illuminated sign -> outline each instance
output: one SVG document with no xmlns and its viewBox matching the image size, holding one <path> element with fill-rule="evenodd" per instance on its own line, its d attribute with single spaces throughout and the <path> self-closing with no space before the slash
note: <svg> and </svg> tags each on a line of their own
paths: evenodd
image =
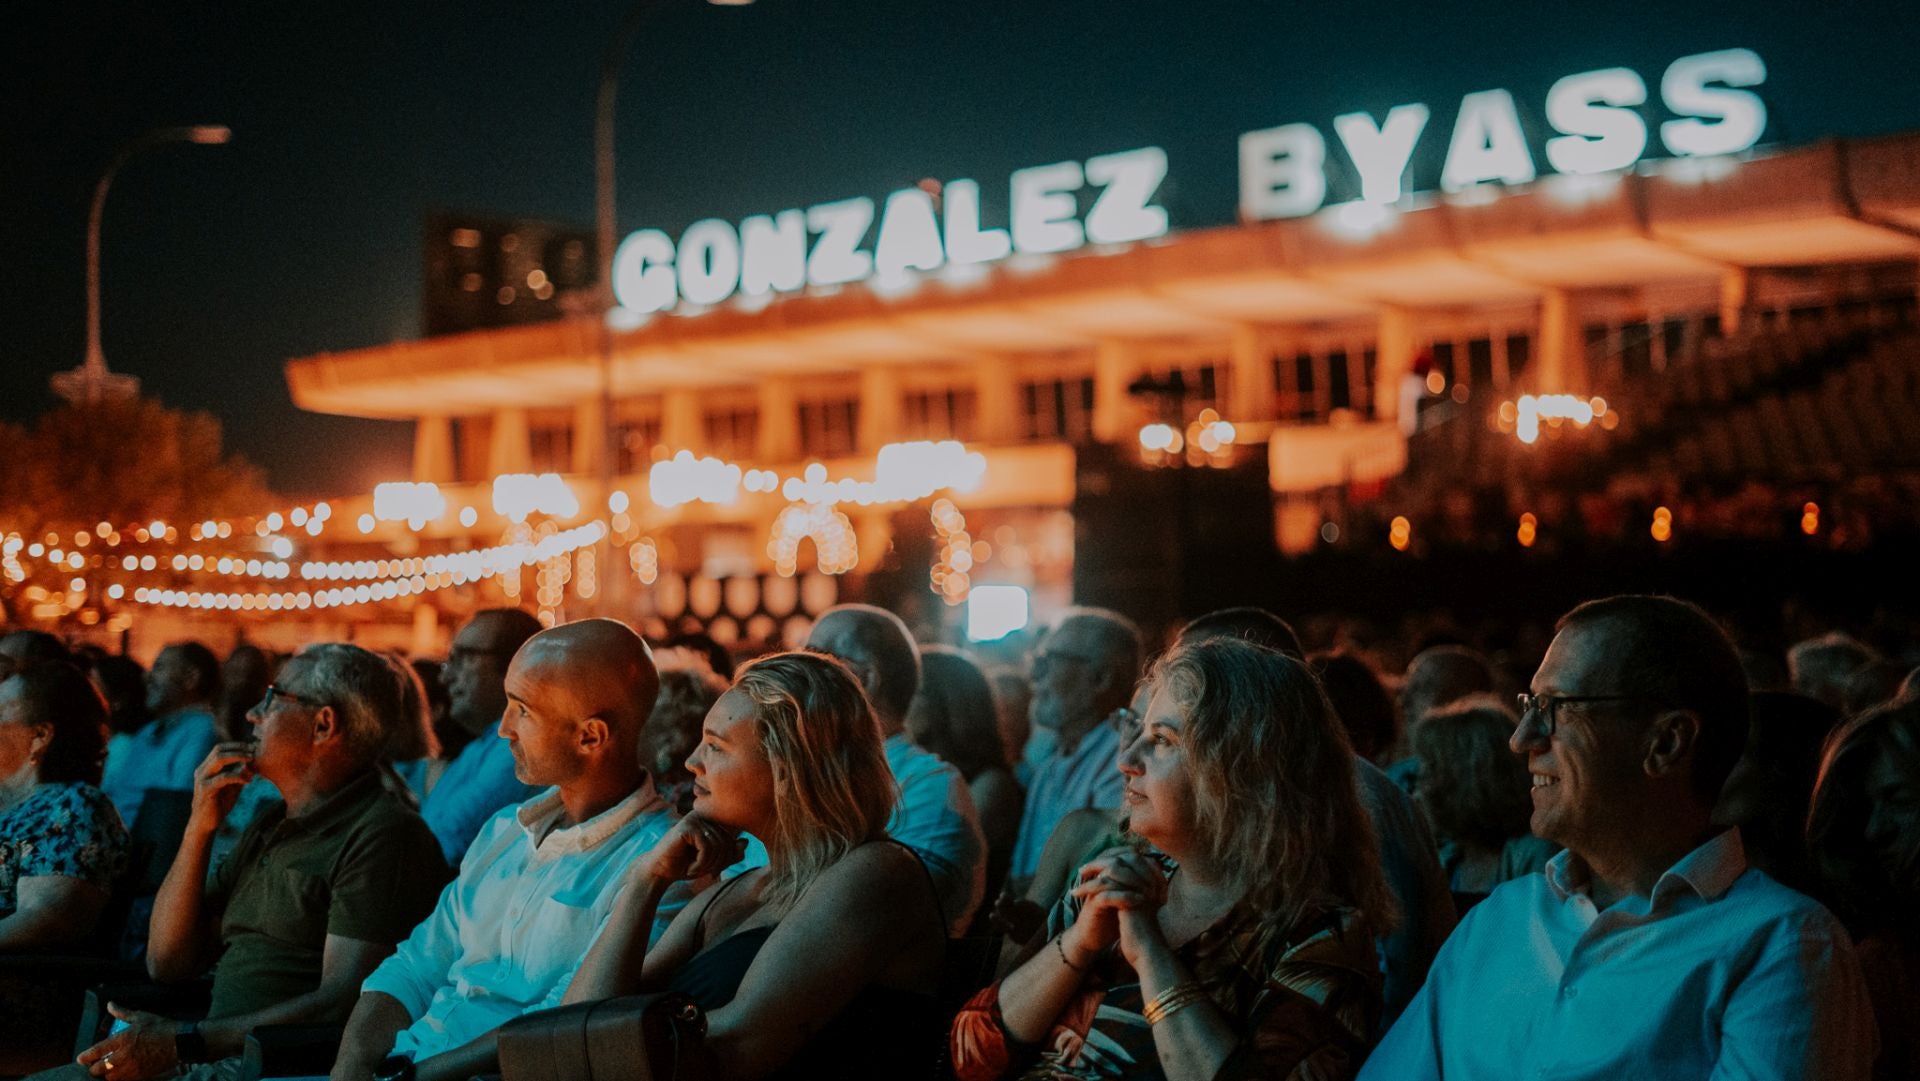
<svg viewBox="0 0 1920 1081">
<path fill-rule="evenodd" d="M 1152 203 L 1167 172 L 1167 155 L 1158 147 L 1150 147 L 1019 170 L 1010 175 L 1010 228 L 986 227 L 981 222 L 979 184 L 964 178 L 943 184 L 938 209 L 931 193 L 917 187 L 892 192 L 878 211 L 878 230 L 871 248 L 863 246 L 876 221 L 876 202 L 864 197 L 748 217 L 738 224 L 710 218 L 691 224 L 676 242 L 661 230 L 645 229 L 629 234 L 616 251 L 611 272 L 615 295 L 622 307 L 642 313 L 668 310 L 682 298 L 697 305 L 716 305 L 737 294 L 759 296 L 870 280 L 889 285 L 946 267 L 988 264 L 1012 255 L 1059 253 L 1091 244 L 1127 243 L 1161 236 L 1168 231 L 1167 210 Z M 1083 220 L 1079 214 L 1079 194 L 1084 188 L 1096 191 Z"/>
<path fill-rule="evenodd" d="M 1762 99 L 1749 89 L 1765 82 L 1766 68 L 1760 57 L 1748 49 L 1730 49 L 1679 58 L 1666 69 L 1659 86 L 1660 101 L 1676 118 L 1659 124 L 1659 138 L 1669 154 L 1686 157 L 1732 154 L 1753 147 L 1764 131 L 1767 113 Z M 1543 147 L 1548 166 L 1561 173 L 1588 174 L 1627 168 L 1642 158 L 1649 142 L 1648 124 L 1637 108 L 1649 101 L 1648 87 L 1637 73 L 1623 67 L 1573 74 L 1556 82 L 1548 92 L 1543 113 L 1556 133 Z M 1328 197 L 1328 143 L 1319 129 L 1310 124 L 1296 123 L 1242 134 L 1239 144 L 1240 210 L 1247 221 L 1294 217 L 1319 211 Z M 1495 89 L 1464 95 L 1447 144 L 1440 188 L 1454 193 L 1488 183 L 1519 184 L 1535 180 L 1538 169 L 1511 92 Z M 1408 187 L 1407 171 L 1431 113 L 1426 104 L 1395 105 L 1381 121 L 1364 112 L 1336 116 L 1332 126 L 1344 155 L 1358 176 L 1361 202 L 1380 204 L 1395 202 Z"/>
</svg>

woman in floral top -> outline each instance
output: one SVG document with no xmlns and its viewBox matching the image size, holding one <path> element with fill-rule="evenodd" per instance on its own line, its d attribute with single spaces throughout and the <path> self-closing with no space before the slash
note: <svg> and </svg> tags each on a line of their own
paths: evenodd
<svg viewBox="0 0 1920 1081">
<path fill-rule="evenodd" d="M 1241 640 L 1222 639 L 1177 647 L 1155 666 L 1144 723 L 1119 756 L 1132 832 L 1140 846 L 1111 849 L 1085 866 L 1049 918 L 1050 936 L 1002 981 L 976 995 L 955 1021 L 951 1041 L 955 1072 L 964 1081 L 1009 1077 L 1034 1079 L 1275 1077 L 1329 1081 L 1354 1076 L 1374 1038 L 1380 1000 L 1374 936 L 1392 922 L 1392 903 L 1379 870 L 1377 848 L 1353 785 L 1353 755 L 1316 682 L 1301 662 Z"/>
<path fill-rule="evenodd" d="M 107 707 L 81 670 L 64 662 L 42 662 L 0 681 L 0 953 L 71 946 L 90 935 L 128 858 L 129 838 L 117 812 L 98 787 L 105 750 Z"/>
</svg>

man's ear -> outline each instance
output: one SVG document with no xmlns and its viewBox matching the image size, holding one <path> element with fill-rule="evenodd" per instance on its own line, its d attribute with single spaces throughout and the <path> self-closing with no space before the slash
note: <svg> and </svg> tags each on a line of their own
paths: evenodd
<svg viewBox="0 0 1920 1081">
<path fill-rule="evenodd" d="M 332 705 L 323 705 L 315 713 L 314 718 L 313 743 L 322 744 L 344 737 L 338 711 Z"/>
<path fill-rule="evenodd" d="M 584 754 L 595 753 L 610 743 L 612 738 L 612 727 L 608 721 L 598 715 L 589 717 L 580 724 L 577 739 L 577 747 Z"/>
<path fill-rule="evenodd" d="M 1657 716 L 1649 728 L 1643 768 L 1648 776 L 1660 777 L 1690 770 L 1700 737 L 1701 723 L 1697 714 L 1690 710 L 1668 710 Z"/>
</svg>

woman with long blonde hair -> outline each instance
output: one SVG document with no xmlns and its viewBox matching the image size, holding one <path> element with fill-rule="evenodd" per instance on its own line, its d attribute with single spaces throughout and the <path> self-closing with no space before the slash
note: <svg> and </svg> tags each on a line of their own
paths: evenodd
<svg viewBox="0 0 1920 1081">
<path fill-rule="evenodd" d="M 912 851 L 885 836 L 896 793 L 872 710 L 856 678 L 841 662 L 821 654 L 785 652 L 748 665 L 704 720 L 701 741 L 686 763 L 693 777 L 693 809 L 628 873 L 608 924 L 566 995 L 569 1002 L 651 991 L 682 991 L 708 1011 L 706 1047 L 715 1077 L 852 1076 L 897 1074 L 902 1056 L 931 1057 L 933 1003 L 944 952 L 944 925 L 929 876 Z M 725 882 L 686 907 L 650 951 L 645 942 L 660 898 L 671 883 L 715 873 L 738 858 L 743 832 L 764 844 L 769 862 Z"/>
</svg>

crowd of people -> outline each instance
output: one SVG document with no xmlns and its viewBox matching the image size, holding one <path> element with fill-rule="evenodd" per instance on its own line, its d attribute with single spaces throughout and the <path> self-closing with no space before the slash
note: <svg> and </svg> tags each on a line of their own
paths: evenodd
<svg viewBox="0 0 1920 1081">
<path fill-rule="evenodd" d="M 1385 672 L 1377 654 L 1301 635 L 1277 614 L 1250 607 L 1211 612 L 1156 640 L 1116 611 L 1069 608 L 1016 669 L 916 639 L 888 610 L 843 604 L 817 619 L 804 649 L 741 659 L 697 634 L 651 646 L 623 623 L 596 618 L 545 629 L 525 611 L 483 610 L 460 628 L 440 663 L 328 642 L 280 658 L 243 645 L 224 660 L 194 641 L 167 645 L 150 667 L 32 630 L 0 634 L 0 956 L 120 959 L 163 984 L 210 981 L 205 1009 L 141 1009 L 116 1001 L 74 1060 L 76 1004 L 29 968 L 0 970 L 0 1072 L 59 1079 L 236 1081 L 247 1034 L 271 1025 L 338 1025 L 332 1081 L 456 1081 L 500 1071 L 501 1027 L 536 1012 L 637 994 L 677 995 L 703 1018 L 695 1076 L 1045 1078 L 1903 1078 L 1920 1076 L 1920 692 L 1912 657 L 1828 633 L 1774 657 L 1739 649 L 1708 612 L 1672 597 L 1615 596 L 1574 607 L 1532 658 L 1437 641 Z"/>
</svg>

